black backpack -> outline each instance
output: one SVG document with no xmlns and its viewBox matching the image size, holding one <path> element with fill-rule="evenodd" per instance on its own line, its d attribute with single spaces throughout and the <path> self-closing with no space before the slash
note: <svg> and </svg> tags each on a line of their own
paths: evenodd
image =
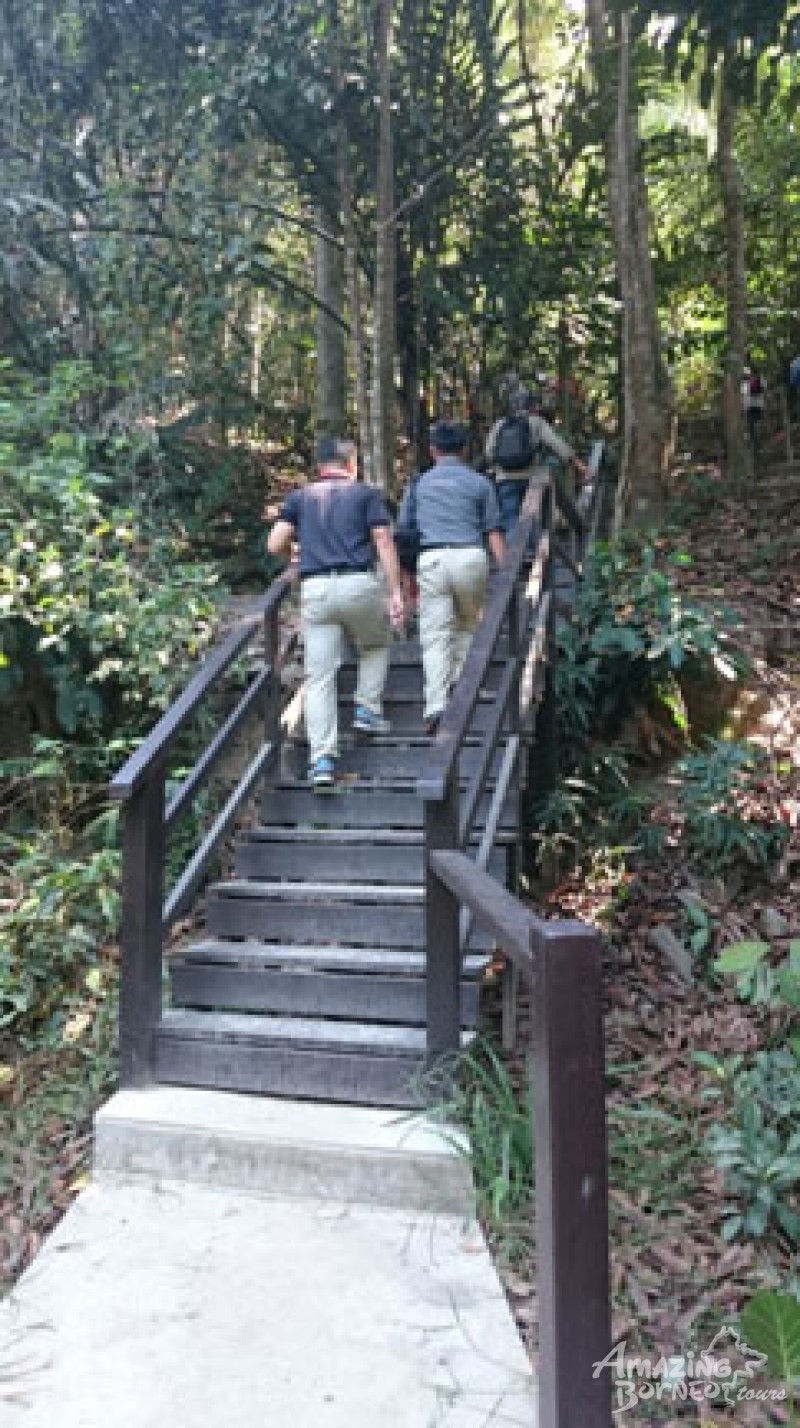
<svg viewBox="0 0 800 1428">
<path fill-rule="evenodd" d="M 494 459 L 497 467 L 505 471 L 524 471 L 533 464 L 535 450 L 530 428 L 529 416 L 523 414 L 505 419 L 499 429 L 495 443 Z"/>
<path fill-rule="evenodd" d="M 395 542 L 399 562 L 403 569 L 412 574 L 416 571 L 421 542 L 420 532 L 417 522 L 417 489 L 421 475 L 412 476 L 410 488 L 406 522 L 402 525 L 398 525 L 395 531 Z"/>
</svg>

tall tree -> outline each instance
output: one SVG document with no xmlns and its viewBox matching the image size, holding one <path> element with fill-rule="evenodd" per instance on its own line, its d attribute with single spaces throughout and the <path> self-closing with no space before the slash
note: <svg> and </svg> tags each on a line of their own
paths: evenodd
<svg viewBox="0 0 800 1428">
<path fill-rule="evenodd" d="M 392 494 L 394 485 L 394 377 L 396 330 L 396 222 L 394 212 L 394 151 L 392 127 L 391 50 L 393 0 L 377 0 L 375 22 L 379 117 L 376 175 L 376 243 L 373 330 L 374 335 L 372 416 L 374 429 L 372 478 L 375 484 Z"/>
<path fill-rule="evenodd" d="M 650 216 L 642 163 L 635 90 L 632 79 L 631 20 L 626 9 L 616 17 L 612 31 L 606 0 L 586 0 L 586 12 L 606 134 L 605 151 L 621 308 L 623 437 L 620 476 L 617 493 L 616 523 L 643 527 L 657 521 L 663 513 L 666 477 L 672 442 L 672 393 L 661 344 L 650 243 Z"/>
</svg>

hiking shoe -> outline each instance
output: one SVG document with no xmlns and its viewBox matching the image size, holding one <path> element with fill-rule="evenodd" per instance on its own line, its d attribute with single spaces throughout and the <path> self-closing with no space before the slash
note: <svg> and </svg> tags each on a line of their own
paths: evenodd
<svg viewBox="0 0 800 1428">
<path fill-rule="evenodd" d="M 352 728 L 361 732 L 376 735 L 389 733 L 391 728 L 390 722 L 362 705 L 356 705 Z"/>
<path fill-rule="evenodd" d="M 318 792 L 332 789 L 334 785 L 335 773 L 334 759 L 328 757 L 320 757 L 309 767 L 309 776 L 314 790 Z"/>
</svg>

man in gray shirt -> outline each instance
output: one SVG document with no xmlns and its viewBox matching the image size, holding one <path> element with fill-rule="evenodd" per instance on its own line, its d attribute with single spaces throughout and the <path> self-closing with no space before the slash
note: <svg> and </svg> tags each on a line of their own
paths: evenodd
<svg viewBox="0 0 800 1428">
<path fill-rule="evenodd" d="M 434 734 L 452 688 L 461 671 L 484 604 L 488 567 L 486 543 L 498 565 L 504 560 L 506 551 L 499 508 L 492 483 L 463 462 L 467 434 L 456 424 L 440 420 L 432 427 L 430 441 L 434 465 L 419 477 L 404 498 L 398 521 L 399 528 L 417 525 L 420 551 L 417 570 L 420 598 L 420 634 L 423 660 L 425 729 L 427 734 Z"/>
</svg>

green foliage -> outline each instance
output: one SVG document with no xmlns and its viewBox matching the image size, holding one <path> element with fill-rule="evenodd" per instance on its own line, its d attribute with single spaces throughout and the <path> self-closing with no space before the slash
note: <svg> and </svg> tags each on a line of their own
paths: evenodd
<svg viewBox="0 0 800 1428">
<path fill-rule="evenodd" d="M 743 1235 L 758 1239 L 779 1228 L 793 1243 L 800 1241 L 800 1214 L 798 1210 L 798 1190 L 800 1186 L 800 1132 L 796 1128 L 796 1113 L 800 1098 L 800 1063 L 788 1047 L 758 1052 L 748 1060 L 740 1056 L 721 1061 L 705 1054 L 695 1058 L 712 1076 L 704 1094 L 706 1099 L 721 1101 L 725 1109 L 725 1122 L 714 1126 L 707 1134 L 705 1148 L 716 1168 L 723 1173 L 727 1204 L 724 1211 L 723 1234 L 727 1240 Z"/>
<path fill-rule="evenodd" d="M 488 1038 L 482 1038 L 460 1057 L 452 1095 L 437 1110 L 438 1118 L 461 1128 L 468 1138 L 466 1147 L 460 1138 L 451 1139 L 456 1148 L 467 1155 L 473 1172 L 479 1209 L 511 1259 L 528 1243 L 531 1210 L 534 1160 L 532 1106 L 528 1095 L 519 1096 L 509 1070 L 499 1052 Z"/>
<path fill-rule="evenodd" d="M 88 441 L 70 426 L 70 407 L 84 388 L 85 370 L 67 364 L 57 368 L 53 381 L 46 386 L 17 381 L 7 372 L 0 388 L 0 421 L 11 437 L 0 448 L 0 701 L 13 701 L 28 712 L 29 722 L 44 735 L 60 731 L 85 741 L 123 726 L 134 730 L 170 701 L 176 670 L 198 653 L 210 634 L 214 576 L 209 568 L 187 562 L 187 551 L 170 533 L 146 532 L 135 512 L 108 505 L 105 494 L 112 478 L 91 464 Z"/>
<path fill-rule="evenodd" d="M 788 832 L 782 824 L 761 822 L 748 811 L 747 806 L 762 768 L 764 756 L 761 750 L 746 741 L 709 740 L 703 752 L 687 755 L 677 766 L 678 800 L 684 823 L 684 835 L 688 849 L 700 867 L 710 872 L 724 871 L 740 860 L 763 868 L 781 851 Z"/>
<path fill-rule="evenodd" d="M 25 840 L 1 838 L 0 859 L 9 866 L 0 907 L 0 1030 L 52 1033 L 64 1018 L 69 998 L 99 966 L 103 945 L 115 937 L 118 923 L 121 859 L 117 846 L 87 848 L 85 839 L 77 842 L 62 833 L 63 848 L 48 834 L 32 834 Z"/>
<path fill-rule="evenodd" d="M 757 940 L 728 945 L 715 961 L 714 966 L 718 972 L 735 978 L 737 995 L 741 1000 L 751 1004 L 772 1007 L 800 1008 L 800 941 L 792 941 L 787 956 L 777 967 L 768 962 L 769 944 Z"/>
<path fill-rule="evenodd" d="M 556 682 L 559 724 L 560 781 L 555 791 L 540 803 L 537 820 L 542 846 L 575 853 L 586 841 L 618 842 L 634 838 L 648 854 L 658 850 L 662 830 L 647 824 L 648 797 L 637 788 L 635 770 L 643 755 L 633 742 L 625 723 L 638 711 L 655 710 L 674 738 L 686 739 L 687 729 L 679 680 L 686 673 L 697 679 L 717 668 L 733 679 L 741 668 L 709 614 L 685 599 L 666 570 L 661 569 L 657 549 L 651 544 L 641 549 L 626 539 L 594 550 L 574 621 L 560 630 Z"/>
<path fill-rule="evenodd" d="M 767 1356 L 769 1363 L 769 1374 L 772 1379 L 785 1384 L 795 1391 L 800 1385 L 800 1301 L 796 1296 L 771 1290 L 762 1290 L 749 1301 L 742 1312 L 741 1321 L 743 1333 L 750 1348 Z"/>
</svg>

